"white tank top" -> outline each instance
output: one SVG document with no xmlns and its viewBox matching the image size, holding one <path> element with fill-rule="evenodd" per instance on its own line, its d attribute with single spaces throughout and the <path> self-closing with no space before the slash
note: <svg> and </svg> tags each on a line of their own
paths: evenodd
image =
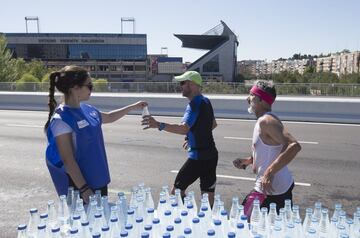
<svg viewBox="0 0 360 238">
<path fill-rule="evenodd" d="M 273 114 L 268 112 L 264 115 L 258 119 L 255 125 L 253 133 L 252 146 L 253 154 L 255 171 L 257 175 L 254 189 L 259 192 L 264 192 L 261 188 L 261 180 L 263 175 L 266 170 L 270 165 L 278 156 L 281 152 L 283 145 L 268 145 L 264 143 L 260 137 L 260 128 L 259 121 L 266 115 L 271 115 L 277 119 L 277 117 Z M 272 185 L 273 191 L 267 193 L 267 195 L 279 195 L 285 193 L 290 187 L 293 183 L 293 178 L 287 166 L 285 166 L 275 174 L 272 181 Z"/>
</svg>

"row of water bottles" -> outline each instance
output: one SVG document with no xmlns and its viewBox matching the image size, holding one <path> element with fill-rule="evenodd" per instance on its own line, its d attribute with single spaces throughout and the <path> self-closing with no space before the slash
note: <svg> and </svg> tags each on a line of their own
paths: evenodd
<svg viewBox="0 0 360 238">
<path fill-rule="evenodd" d="M 135 238 L 174 238 L 184 237 L 199 238 L 203 237 L 224 238 L 340 238 L 360 238 L 360 207 L 355 211 L 353 217 L 348 217 L 340 204 L 336 204 L 334 212 L 330 220 L 328 209 L 324 208 L 320 202 L 315 203 L 314 208 L 307 208 L 304 220 L 301 219 L 299 206 L 291 204 L 290 200 L 285 200 L 285 207 L 279 209 L 279 214 L 274 203 L 270 204 L 270 209 L 260 207 L 259 200 L 254 200 L 250 218 L 244 214 L 244 207 L 240 205 L 237 197 L 233 197 L 230 212 L 226 211 L 224 202 L 219 194 L 215 195 L 213 208 L 211 209 L 208 194 L 203 194 L 198 204 L 192 191 L 188 193 L 186 197 L 182 199 L 180 190 L 176 190 L 174 195 L 170 195 L 168 186 L 163 186 L 159 196 L 159 201 L 155 207 L 150 188 L 142 183 L 133 187 L 129 203 L 123 192 L 118 193 L 118 197 L 114 203 L 109 203 L 107 196 L 101 196 L 100 190 L 90 197 L 89 206 L 84 206 L 78 191 L 70 187 L 67 196 L 61 195 L 56 207 L 54 201 L 47 201 L 47 212 L 39 214 L 36 208 L 30 209 L 30 217 L 27 225 L 18 225 L 18 238 L 58 238 L 62 237 L 83 238 L 118 238 L 122 237 Z"/>
</svg>

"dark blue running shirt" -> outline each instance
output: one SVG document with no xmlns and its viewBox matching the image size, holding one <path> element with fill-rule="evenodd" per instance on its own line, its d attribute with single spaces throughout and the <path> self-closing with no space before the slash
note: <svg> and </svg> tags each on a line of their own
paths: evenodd
<svg viewBox="0 0 360 238">
<path fill-rule="evenodd" d="M 197 95 L 188 104 L 183 117 L 182 122 L 184 122 L 191 128 L 187 134 L 188 144 L 188 158 L 195 160 L 205 160 L 215 158 L 217 158 L 217 151 L 214 140 L 212 132 L 213 127 L 213 123 L 215 119 L 213 109 L 210 100 L 202 95 Z"/>
</svg>

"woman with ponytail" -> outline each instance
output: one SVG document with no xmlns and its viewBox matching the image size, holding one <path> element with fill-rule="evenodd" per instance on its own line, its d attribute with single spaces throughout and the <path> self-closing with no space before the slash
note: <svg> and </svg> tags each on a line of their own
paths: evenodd
<svg viewBox="0 0 360 238">
<path fill-rule="evenodd" d="M 48 140 L 48 145 L 46 151 L 46 159 L 47 165 L 58 195 L 67 194 L 68 187 L 72 186 L 80 191 L 80 195 L 87 204 L 90 196 L 96 190 L 101 190 L 102 195 L 107 195 L 107 186 L 110 181 L 110 177 L 101 126 L 104 123 L 110 123 L 116 121 L 128 113 L 132 110 L 141 109 L 148 103 L 141 101 L 107 113 L 103 112 L 88 104 L 81 103 L 89 99 L 93 87 L 89 73 L 83 68 L 76 66 L 66 66 L 59 71 L 51 73 L 50 77 L 49 96 L 49 112 L 48 119 L 44 127 Z M 60 92 L 64 94 L 64 102 L 58 105 L 55 99 L 55 88 Z"/>
</svg>

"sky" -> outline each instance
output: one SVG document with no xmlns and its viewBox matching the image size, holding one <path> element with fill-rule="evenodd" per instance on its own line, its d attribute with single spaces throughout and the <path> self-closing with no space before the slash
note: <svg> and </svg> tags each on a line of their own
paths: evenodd
<svg viewBox="0 0 360 238">
<path fill-rule="evenodd" d="M 24 16 L 36 16 L 40 18 L 40 33 L 121 33 L 121 17 L 135 17 L 135 33 L 147 34 L 147 48 L 148 54 L 158 54 L 167 52 L 161 47 L 166 47 L 168 55 L 172 57 L 183 57 L 184 62 L 193 62 L 207 51 L 183 48 L 180 41 L 173 34 L 201 34 L 224 21 L 238 37 L 238 60 L 269 60 L 291 57 L 294 53 L 309 54 L 331 53 L 347 49 L 352 51 L 360 50 L 360 0 L 209 0 L 184 0 L 180 1 L 170 0 L 104 0 L 100 1 L 90 0 L 63 0 L 59 1 L 45 0 L 0 0 L 0 32 L 26 32 Z M 36 22 L 28 22 L 29 32 L 37 32 Z M 132 23 L 124 23 L 124 33 L 132 33 Z"/>
</svg>

